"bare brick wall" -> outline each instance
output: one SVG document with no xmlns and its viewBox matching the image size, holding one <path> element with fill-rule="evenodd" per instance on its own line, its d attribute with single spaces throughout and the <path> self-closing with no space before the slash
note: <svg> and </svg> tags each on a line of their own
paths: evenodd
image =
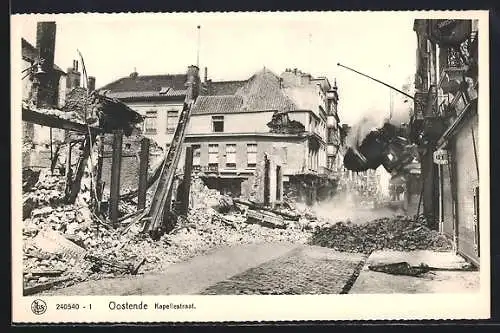
<svg viewBox="0 0 500 333">
<path fill-rule="evenodd" d="M 120 193 L 126 192 L 127 189 L 134 189 L 138 187 L 139 171 L 139 160 L 134 156 L 126 156 L 122 158 L 120 178 Z M 111 178 L 111 171 L 112 157 L 105 157 L 103 160 L 102 181 L 105 182 L 105 193 L 109 193 L 110 184 Z"/>
</svg>

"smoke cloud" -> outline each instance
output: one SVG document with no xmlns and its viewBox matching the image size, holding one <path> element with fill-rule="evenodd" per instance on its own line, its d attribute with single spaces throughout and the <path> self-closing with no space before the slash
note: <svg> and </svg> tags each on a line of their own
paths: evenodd
<svg viewBox="0 0 500 333">
<path fill-rule="evenodd" d="M 390 105 L 389 100 L 387 109 L 371 109 L 365 110 L 363 117 L 356 123 L 352 125 L 351 131 L 346 138 L 346 144 L 350 147 L 356 147 L 360 145 L 365 137 L 372 131 L 381 128 L 386 122 L 398 127 L 405 123 L 409 122 L 413 104 L 412 100 L 408 97 L 399 93 L 393 92 L 392 115 L 390 112 Z M 407 83 L 403 85 L 401 90 L 413 96 L 414 92 L 414 85 L 410 77 L 407 78 Z"/>
<path fill-rule="evenodd" d="M 363 206 L 362 201 L 354 195 L 350 193 L 340 193 L 330 200 L 315 204 L 314 206 L 308 207 L 303 204 L 297 204 L 296 207 L 301 211 L 310 211 L 320 219 L 327 220 L 334 223 L 348 220 L 356 224 L 362 224 L 379 218 L 388 217 L 392 217 L 405 214 L 400 210 L 394 210 L 387 208 L 376 208 L 365 206 Z"/>
</svg>

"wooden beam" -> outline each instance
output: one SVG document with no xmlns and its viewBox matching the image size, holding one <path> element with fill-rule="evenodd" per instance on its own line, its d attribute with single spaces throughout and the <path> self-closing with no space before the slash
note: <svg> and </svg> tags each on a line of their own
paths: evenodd
<svg viewBox="0 0 500 333">
<path fill-rule="evenodd" d="M 102 172 L 103 165 L 104 143 L 104 135 L 101 135 L 99 145 L 98 153 L 98 157 L 96 175 L 96 186 L 97 198 L 96 213 L 98 216 L 101 212 L 101 204 L 103 191 Z"/>
<path fill-rule="evenodd" d="M 140 164 L 139 169 L 139 177 L 138 194 L 138 198 L 137 209 L 140 210 L 144 209 L 146 204 L 146 197 L 148 185 L 147 183 L 148 179 L 148 168 L 149 158 L 150 140 L 147 138 L 143 138 L 141 141 Z"/>
<path fill-rule="evenodd" d="M 71 165 L 72 159 L 72 152 L 73 144 L 69 142 L 68 147 L 68 152 L 66 156 L 66 170 L 65 177 L 66 175 L 65 193 L 66 197 L 69 197 L 70 192 L 72 184 L 72 163 Z"/>
<path fill-rule="evenodd" d="M 189 208 L 190 189 L 192 169 L 193 163 L 193 146 L 187 146 L 186 151 L 184 169 L 184 173 L 182 185 L 181 205 L 180 214 L 183 215 L 187 215 Z"/>
<path fill-rule="evenodd" d="M 75 202 L 81 187 L 81 180 L 83 176 L 86 163 L 90 154 L 90 139 L 91 138 L 87 137 L 84 144 L 83 151 L 79 159 L 76 173 L 75 178 L 72 182 L 71 186 L 71 190 L 67 201 L 70 205 Z"/>
<path fill-rule="evenodd" d="M 54 115 L 50 115 L 23 108 L 22 111 L 22 120 L 28 122 L 37 124 L 43 126 L 62 129 L 80 133 L 81 134 L 88 134 L 88 129 L 86 124 L 77 123 L 72 121 L 60 118 Z M 91 133 L 94 134 L 102 133 L 104 131 L 102 129 L 94 127 L 90 127 Z"/>
<path fill-rule="evenodd" d="M 118 227 L 118 206 L 120 198 L 120 180 L 122 144 L 123 140 L 123 130 L 115 130 L 113 134 L 114 135 L 113 142 L 113 151 L 111 171 L 110 196 L 109 202 L 110 216 L 111 221 L 114 227 Z"/>
</svg>

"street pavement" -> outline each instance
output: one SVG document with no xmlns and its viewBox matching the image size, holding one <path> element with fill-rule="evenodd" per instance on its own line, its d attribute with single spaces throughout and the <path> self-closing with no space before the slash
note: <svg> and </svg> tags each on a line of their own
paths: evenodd
<svg viewBox="0 0 500 333">
<path fill-rule="evenodd" d="M 335 294 L 347 292 L 362 266 L 365 256 L 361 254 L 342 253 L 326 248 L 284 243 L 262 243 L 221 248 L 191 259 L 185 262 L 171 265 L 162 274 L 147 274 L 143 275 L 83 282 L 66 288 L 47 291 L 44 295 L 185 295 L 193 294 L 212 295 L 249 294 Z"/>
<path fill-rule="evenodd" d="M 230 295 L 235 294 L 266 295 L 284 295 L 289 294 L 293 295 L 308 294 L 336 294 L 347 293 L 362 266 L 364 255 L 338 252 L 327 248 L 306 246 L 295 249 L 283 256 L 246 271 L 227 280 L 219 282 L 200 293 L 204 295 Z"/>
<path fill-rule="evenodd" d="M 370 255 L 351 289 L 349 293 L 355 294 L 388 293 L 410 294 L 419 293 L 462 293 L 479 292 L 480 282 L 480 275 L 479 271 L 464 271 L 459 269 L 469 264 L 463 258 L 452 252 L 438 252 L 423 250 L 406 252 L 385 250 L 383 251 L 375 251 Z M 369 270 L 368 266 L 373 265 L 398 263 L 401 262 L 406 262 L 413 266 L 417 266 L 422 263 L 434 268 L 457 269 L 449 271 L 432 271 L 418 277 L 388 274 Z"/>
</svg>

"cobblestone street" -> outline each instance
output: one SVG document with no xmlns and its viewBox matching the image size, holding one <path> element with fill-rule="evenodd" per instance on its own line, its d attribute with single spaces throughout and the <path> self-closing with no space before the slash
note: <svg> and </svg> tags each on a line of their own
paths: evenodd
<svg viewBox="0 0 500 333">
<path fill-rule="evenodd" d="M 65 288 L 46 291 L 43 295 L 175 295 L 186 294 L 219 295 L 242 294 L 336 294 L 348 292 L 364 263 L 366 258 L 363 254 L 344 253 L 321 247 L 279 243 L 264 243 L 221 248 L 205 255 L 199 256 L 182 263 L 174 264 L 167 268 L 165 272 L 160 274 L 147 274 L 140 276 L 88 281 Z"/>
<path fill-rule="evenodd" d="M 333 251 L 329 249 L 317 247 L 302 247 L 283 256 L 248 270 L 229 279 L 215 284 L 204 290 L 201 294 L 205 295 L 254 294 L 336 294 L 347 293 L 363 264 L 365 257 L 359 254 L 350 254 Z"/>
</svg>

